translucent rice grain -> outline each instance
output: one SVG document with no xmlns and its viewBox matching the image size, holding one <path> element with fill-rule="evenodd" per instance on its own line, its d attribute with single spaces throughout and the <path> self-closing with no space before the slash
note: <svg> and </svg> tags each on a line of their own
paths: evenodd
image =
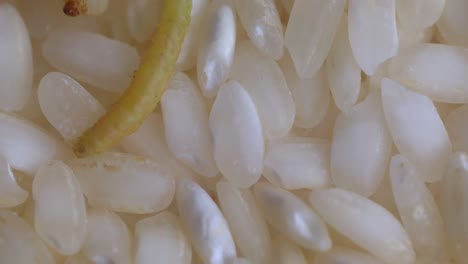
<svg viewBox="0 0 468 264">
<path fill-rule="evenodd" d="M 444 121 L 450 139 L 453 146 L 453 151 L 459 151 L 468 152 L 468 137 L 465 135 L 468 135 L 468 125 L 465 120 L 468 120 L 468 104 L 464 104 L 466 105 L 461 106 L 450 112 L 447 116 Z"/>
<path fill-rule="evenodd" d="M 410 28 L 398 27 L 399 45 L 399 49 L 402 50 L 413 46 L 419 44 L 424 43 L 428 43 L 432 40 L 436 30 L 435 26 L 423 29 L 416 29 Z"/>
<path fill-rule="evenodd" d="M 236 249 L 228 224 L 216 204 L 205 190 L 197 184 L 188 180 L 183 180 L 179 182 L 177 193 L 177 200 L 178 208 L 181 220 L 191 240 L 193 247 L 205 264 L 223 264 L 233 260 L 236 256 Z"/>
<path fill-rule="evenodd" d="M 173 176 L 168 172 L 159 164 L 151 160 L 138 156 L 128 154 L 108 152 L 98 156 L 93 156 L 81 159 L 75 159 L 69 162 L 71 167 L 75 173 L 87 198 L 89 203 L 95 207 L 108 209 L 113 211 L 139 214 L 152 213 L 160 211 L 168 207 L 174 197 L 175 185 Z"/>
<path fill-rule="evenodd" d="M 313 249 L 319 251 L 326 251 L 330 249 L 332 245 L 327 229 L 320 217 L 313 212 L 311 208 L 304 203 L 301 199 L 286 191 L 267 183 L 258 183 L 254 188 L 255 196 L 260 208 L 268 223 L 278 231 L 296 243 L 308 249 Z"/>
<path fill-rule="evenodd" d="M 60 30 L 62 31 L 73 32 L 71 31 L 80 32 L 90 32 L 100 34 L 106 36 L 110 36 L 111 34 L 109 26 L 105 22 L 100 16 L 79 16 L 77 17 L 67 17 L 67 19 L 64 23 L 57 27 L 56 31 Z M 37 51 L 41 52 L 40 49 Z"/>
<path fill-rule="evenodd" d="M 84 0 L 85 3 L 87 8 L 86 15 L 96 16 L 101 15 L 107 11 L 109 3 L 109 0 Z"/>
<path fill-rule="evenodd" d="M 214 144 L 214 156 L 218 167 L 223 176 L 238 187 L 246 188 L 254 184 L 260 177 L 263 169 L 264 143 L 262 128 L 256 108 L 251 98 L 245 89 L 238 83 L 234 81 L 230 81 L 222 86 L 219 91 L 210 113 L 209 122 Z"/>
<path fill-rule="evenodd" d="M 441 211 L 445 224 L 445 228 L 447 233 L 448 245 L 450 252 L 456 263 L 468 263 L 468 234 L 463 230 L 467 230 L 468 220 L 468 197 L 466 187 L 468 183 L 468 156 L 464 153 L 456 153 L 451 156 L 447 172 L 442 182 L 441 205 Z"/>
<path fill-rule="evenodd" d="M 446 3 L 442 15 L 438 21 L 437 24 L 438 31 L 441 35 L 446 43 L 455 45 L 459 45 L 468 46 L 468 33 L 466 30 L 466 26 L 468 22 L 468 18 L 466 15 L 466 10 L 468 10 L 468 2 L 464 0 L 446 0 Z"/>
<path fill-rule="evenodd" d="M 292 126 L 295 116 L 295 105 L 284 76 L 276 62 L 260 54 L 251 43 L 247 41 L 238 43 L 235 55 L 234 64 L 232 69 L 230 78 L 239 82 L 248 92 L 252 98 L 259 113 L 265 135 L 269 139 L 279 138 L 286 135 Z"/>
<path fill-rule="evenodd" d="M 410 239 L 400 223 L 391 213 L 379 205 L 364 197 L 354 193 L 340 189 L 336 188 L 327 190 L 317 190 L 312 192 L 309 200 L 313 206 L 326 222 L 339 232 L 350 239 L 359 246 L 365 249 L 374 255 L 389 263 L 412 264 L 415 260 L 415 254 Z"/>
<path fill-rule="evenodd" d="M 60 161 L 51 161 L 40 168 L 34 178 L 32 192 L 35 204 L 35 228 L 41 238 L 51 247 L 56 251 L 63 255 L 72 255 L 77 253 L 82 247 L 86 234 L 87 217 L 84 197 L 79 183 L 70 168 Z"/>
<path fill-rule="evenodd" d="M 297 73 L 300 78 L 310 78 L 320 69 L 330 49 L 341 18 L 343 13 L 346 2 L 345 0 L 334 0 L 330 1 L 314 0 L 295 0 L 290 16 L 285 35 L 285 44 L 289 51 L 294 62 Z"/>
<path fill-rule="evenodd" d="M 290 131 L 290 136 L 297 136 L 314 137 L 331 140 L 332 135 L 334 126 L 336 119 L 340 112 L 340 111 L 336 106 L 332 100 L 331 100 L 325 116 L 323 120 L 318 125 L 313 128 L 309 129 L 303 129 L 295 127 Z"/>
<path fill-rule="evenodd" d="M 131 264 L 131 255 L 130 248 L 131 244 L 128 228 L 119 216 L 109 211 L 101 209 L 92 209 L 88 211 L 87 233 L 85 241 L 83 245 L 82 252 L 89 259 L 98 264 L 102 263 L 127 264 Z"/>
<path fill-rule="evenodd" d="M 333 180 L 337 187 L 349 190 L 360 194 L 366 197 L 372 195 L 376 191 L 384 176 L 390 156 L 392 144 L 390 136 L 386 126 L 381 104 L 377 93 L 371 93 L 363 102 L 354 106 L 347 112 L 343 112 L 338 116 L 333 133 L 333 138 L 331 146 L 331 170 Z"/>
<path fill-rule="evenodd" d="M 467 70 L 468 72 L 468 49 L 464 48 L 440 44 L 420 44 L 412 47 L 401 52 L 389 62 L 389 77 L 408 87 L 437 101 L 449 103 L 464 103 L 468 102 L 468 86 L 466 86 L 468 79 Z"/>
<path fill-rule="evenodd" d="M 163 0 L 129 0 L 127 10 L 127 23 L 128 29 L 131 35 L 134 39 L 140 43 L 147 41 L 152 35 L 156 29 L 159 22 L 164 2 Z"/>
<path fill-rule="evenodd" d="M 335 248 L 330 251 L 322 253 L 317 254 L 314 259 L 314 264 L 372 264 L 385 264 L 382 261 L 366 253 L 361 252 L 350 249 L 344 248 Z"/>
<path fill-rule="evenodd" d="M 323 70 L 320 70 L 315 74 L 309 78 L 303 79 L 299 78 L 294 68 L 294 64 L 289 56 L 284 56 L 280 64 L 293 98 L 296 108 L 294 124 L 296 127 L 305 128 L 311 128 L 317 126 L 325 117 L 329 104 L 330 98 L 328 86 L 326 82 L 326 78 Z"/>
<path fill-rule="evenodd" d="M 109 25 L 111 32 L 111 37 L 116 40 L 128 43 L 132 43 L 132 38 L 128 28 L 127 23 L 126 17 L 127 13 L 128 0 L 112 0 L 111 4 L 110 4 L 106 13 L 101 16 L 105 22 Z"/>
<path fill-rule="evenodd" d="M 416 254 L 420 257 L 424 257 L 440 261 L 447 261 L 447 256 L 444 243 L 445 237 L 442 218 L 432 195 L 423 182 L 410 162 L 403 155 L 394 155 L 390 165 L 390 175 L 393 192 L 403 224 L 414 246 Z"/>
<path fill-rule="evenodd" d="M 272 59 L 276 60 L 280 59 L 283 55 L 284 50 L 283 31 L 278 11 L 276 8 L 274 0 L 234 0 L 240 20 L 250 39 L 262 54 Z"/>
<path fill-rule="evenodd" d="M 399 21 L 403 27 L 411 28 L 416 29 L 424 29 L 429 27 L 436 23 L 437 20 L 439 19 L 443 12 L 446 0 L 417 0 L 413 1 L 401 0 L 396 0 L 396 10 Z"/>
<path fill-rule="evenodd" d="M 160 113 L 151 113 L 142 124 L 138 130 L 124 139 L 122 143 L 122 147 L 129 153 L 148 157 L 154 160 L 162 160 L 166 157 L 172 156 L 168 148 L 166 141 L 164 130 L 164 124 L 162 116 Z"/>
<path fill-rule="evenodd" d="M 189 242 L 186 238 L 180 226 L 178 217 L 171 213 L 165 211 L 154 216 L 143 219 L 137 222 L 135 230 L 136 236 L 136 245 L 135 264 L 190 264 L 192 259 L 192 250 Z"/>
<path fill-rule="evenodd" d="M 24 107 L 28 100 L 32 90 L 33 74 L 32 49 L 27 29 L 20 15 L 15 8 L 15 7 L 7 3 L 0 3 L 0 37 L 1 41 L 0 56 L 0 109 L 7 111 L 12 111 L 19 110 Z"/>
<path fill-rule="evenodd" d="M 198 48 L 197 71 L 198 81 L 202 92 L 204 96 L 211 98 L 215 96 L 220 86 L 227 78 L 233 62 L 236 39 L 236 17 L 230 5 L 222 1 L 213 1 L 208 8 L 208 13 L 203 24 L 202 34 Z"/>
<path fill-rule="evenodd" d="M 431 182 L 437 181 L 441 179 L 443 175 L 448 157 L 451 152 L 451 144 L 446 130 L 433 103 L 428 97 L 409 90 L 390 79 L 384 78 L 382 82 L 382 98 L 385 117 L 389 130 L 394 142 L 401 154 L 405 156 L 415 167 L 424 181 Z"/>
<path fill-rule="evenodd" d="M 242 255 L 250 259 L 255 263 L 260 264 L 267 264 L 270 251 L 270 237 L 267 226 L 257 206 L 251 191 L 247 189 L 239 189 L 230 183 L 225 181 L 219 181 L 216 186 L 217 196 L 222 210 L 228 222 L 237 245 Z"/>
<path fill-rule="evenodd" d="M 361 83 L 361 71 L 353 56 L 349 41 L 348 34 L 347 17 L 345 14 L 342 18 L 330 51 L 325 63 L 328 83 L 336 105 L 340 110 L 345 111 L 349 110 L 356 102 L 359 96 Z"/>
<path fill-rule="evenodd" d="M 304 138 L 291 138 L 281 142 L 274 143 L 270 145 L 264 161 L 264 170 L 263 175 L 272 183 L 283 188 L 291 190 L 306 188 L 310 189 L 325 188 L 331 184 L 330 165 L 330 142 L 326 140 L 302 137 Z"/>
<path fill-rule="evenodd" d="M 104 107 L 77 82 L 67 75 L 57 72 L 50 72 L 41 79 L 38 90 L 38 100 L 42 111 L 47 119 L 58 131 L 66 141 L 71 142 L 80 136 L 84 131 L 95 123 L 105 112 Z"/>
<path fill-rule="evenodd" d="M 348 27 L 350 43 L 354 56 L 358 64 L 367 75 L 372 75 L 379 65 L 389 58 L 396 56 L 398 49 L 398 38 L 395 13 L 395 0 L 371 0 L 367 1 L 357 0 L 350 0 L 348 8 Z"/>
<path fill-rule="evenodd" d="M 131 154 L 147 157 L 157 162 L 173 175 L 177 178 L 182 178 L 186 177 L 193 178 L 198 178 L 193 171 L 186 167 L 173 156 L 167 145 L 164 130 L 164 125 L 162 117 L 160 113 L 151 113 L 136 132 L 126 137 L 121 144 L 122 148 L 127 152 Z"/>
<path fill-rule="evenodd" d="M 213 155 L 213 145 L 209 128 L 208 119 L 208 110 L 202 97 L 194 83 L 188 76 L 183 73 L 175 73 L 170 81 L 161 99 L 161 104 L 164 121 L 166 139 L 170 150 L 177 158 L 196 172 L 201 175 L 208 177 L 212 177 L 216 176 L 218 172 Z"/>
<path fill-rule="evenodd" d="M 10 211 L 4 210 L 0 210 L 0 239 L 2 242 L 0 245 L 1 264 L 17 264 L 21 263 L 42 264 L 54 264 L 55 262 L 52 256 L 42 241 L 37 235 L 31 226 L 22 219 Z"/>
<path fill-rule="evenodd" d="M 192 0 L 192 4 L 191 17 L 190 24 L 183 42 L 179 56 L 176 65 L 177 69 L 181 71 L 185 71 L 191 69 L 196 65 L 197 50 L 200 35 L 199 32 L 202 22 L 206 15 L 206 10 L 210 0 Z"/>
<path fill-rule="evenodd" d="M 48 38 L 43 42 L 42 49 L 43 55 L 50 64 L 59 70 L 79 80 L 90 84 L 98 88 L 113 92 L 121 92 L 126 89 L 129 85 L 134 73 L 139 65 L 140 59 L 136 49 L 128 44 L 108 38 L 98 34 L 89 32 L 72 32 L 56 31 L 48 36 Z"/>
<path fill-rule="evenodd" d="M 61 147 L 60 143 L 48 133 L 34 124 L 30 122 L 5 113 L 0 112 L 0 154 L 13 168 L 33 175 L 39 167 L 44 163 L 52 159 L 61 152 Z"/>
<path fill-rule="evenodd" d="M 28 192 L 21 187 L 17 182 L 14 174 L 9 164 L 4 158 L 0 157 L 0 208 L 13 207 L 21 204 L 25 202 L 28 197 Z"/>
<path fill-rule="evenodd" d="M 275 264 L 307 264 L 306 259 L 300 247 L 297 245 L 291 242 L 286 238 L 282 236 L 276 236 L 272 242 L 273 246 L 273 253 L 271 259 Z"/>
</svg>

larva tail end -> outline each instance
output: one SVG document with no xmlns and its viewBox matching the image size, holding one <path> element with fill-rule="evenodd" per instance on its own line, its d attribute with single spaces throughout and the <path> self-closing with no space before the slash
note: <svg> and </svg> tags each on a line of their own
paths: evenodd
<svg viewBox="0 0 468 264">
<path fill-rule="evenodd" d="M 75 155 L 79 158 L 81 158 L 89 156 L 93 154 L 86 146 L 81 140 L 78 140 L 73 146 L 73 151 Z"/>
</svg>

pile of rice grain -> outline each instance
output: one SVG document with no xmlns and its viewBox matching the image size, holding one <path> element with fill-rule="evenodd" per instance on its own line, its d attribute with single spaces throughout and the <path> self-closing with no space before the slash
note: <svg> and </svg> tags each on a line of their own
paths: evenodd
<svg viewBox="0 0 468 264">
<path fill-rule="evenodd" d="M 99 119 L 128 87 L 158 25 L 164 0 L 87 0 L 89 14 L 72 18 L 62 14 L 64 0 L 0 0 L 0 264 L 147 264 L 468 264 L 468 103 L 468 69 L 468 0 L 193 0 L 191 23 L 178 59 L 175 72 L 157 108 L 136 131 L 108 153 L 79 159 L 74 156 L 70 147 L 82 133 Z"/>
</svg>

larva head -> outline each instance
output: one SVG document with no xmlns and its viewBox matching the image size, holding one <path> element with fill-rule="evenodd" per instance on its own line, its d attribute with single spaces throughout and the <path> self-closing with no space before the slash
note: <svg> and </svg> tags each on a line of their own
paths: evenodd
<svg viewBox="0 0 468 264">
<path fill-rule="evenodd" d="M 65 5 L 63 9 L 63 11 L 66 15 L 74 17 L 74 16 L 78 16 L 87 12 L 87 6 L 84 0 L 68 0 Z"/>
</svg>

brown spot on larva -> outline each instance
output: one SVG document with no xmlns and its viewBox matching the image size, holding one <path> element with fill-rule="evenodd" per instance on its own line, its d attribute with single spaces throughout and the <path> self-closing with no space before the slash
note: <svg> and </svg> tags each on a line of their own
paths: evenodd
<svg viewBox="0 0 468 264">
<path fill-rule="evenodd" d="M 65 5 L 63 9 L 63 11 L 66 15 L 71 16 L 73 17 L 78 16 L 87 12 L 87 6 L 84 0 L 68 0 Z"/>
</svg>

